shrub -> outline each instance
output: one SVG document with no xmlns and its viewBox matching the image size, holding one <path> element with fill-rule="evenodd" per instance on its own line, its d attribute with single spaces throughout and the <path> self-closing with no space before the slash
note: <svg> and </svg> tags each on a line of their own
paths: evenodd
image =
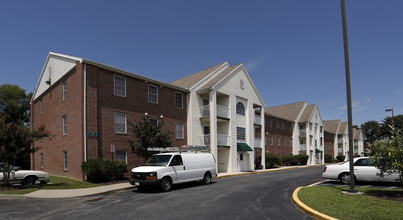
<svg viewBox="0 0 403 220">
<path fill-rule="evenodd" d="M 337 163 L 338 162 L 343 162 L 345 159 L 345 155 L 340 155 L 336 156 Z"/>
<path fill-rule="evenodd" d="M 334 161 L 333 156 L 330 154 L 326 154 L 324 155 L 325 159 L 325 163 L 333 163 Z"/>
<path fill-rule="evenodd" d="M 273 168 L 274 166 L 274 165 L 282 163 L 281 162 L 281 161 L 279 157 L 279 156 L 272 154 L 266 154 L 265 157 L 265 162 L 266 168 Z"/>
<path fill-rule="evenodd" d="M 127 173 L 128 169 L 127 164 L 123 161 L 114 161 L 107 159 L 90 159 L 87 161 L 82 163 L 81 167 L 83 172 L 87 175 L 87 177 L 88 181 L 93 182 L 103 182 L 112 181 L 118 179 L 122 179 L 125 173 Z"/>
<path fill-rule="evenodd" d="M 308 155 L 295 155 L 295 159 L 298 165 L 306 165 L 309 157 Z"/>
<path fill-rule="evenodd" d="M 295 165 L 296 163 L 296 161 L 295 156 L 291 155 L 285 155 L 282 157 L 282 161 L 284 165 Z"/>
</svg>

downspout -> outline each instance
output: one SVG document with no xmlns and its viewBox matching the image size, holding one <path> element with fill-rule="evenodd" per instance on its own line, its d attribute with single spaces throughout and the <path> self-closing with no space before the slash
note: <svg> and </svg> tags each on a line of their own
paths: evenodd
<svg viewBox="0 0 403 220">
<path fill-rule="evenodd" d="M 83 100 L 84 104 L 83 105 L 83 117 L 84 135 L 83 133 L 84 141 L 84 162 L 88 161 L 87 160 L 87 150 L 86 133 L 87 133 L 86 126 L 86 63 L 84 63 L 84 85 Z"/>
</svg>

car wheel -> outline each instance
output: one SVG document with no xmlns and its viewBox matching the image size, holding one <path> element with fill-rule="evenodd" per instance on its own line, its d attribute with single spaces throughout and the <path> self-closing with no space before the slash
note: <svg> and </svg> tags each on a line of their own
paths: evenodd
<svg viewBox="0 0 403 220">
<path fill-rule="evenodd" d="M 171 190 L 172 184 L 170 180 L 166 178 L 164 178 L 161 182 L 161 189 L 163 192 L 167 192 Z"/>
<path fill-rule="evenodd" d="M 203 181 L 202 179 L 202 183 L 206 185 L 211 183 L 211 178 L 212 178 L 210 173 L 206 173 L 204 176 Z"/>
<path fill-rule="evenodd" d="M 348 173 L 344 173 L 340 175 L 339 179 L 342 184 L 349 184 L 350 182 L 350 174 Z"/>
<path fill-rule="evenodd" d="M 25 177 L 22 182 L 22 185 L 26 186 L 30 186 L 34 184 L 35 182 L 35 181 L 34 177 L 30 176 L 26 177 Z"/>
</svg>

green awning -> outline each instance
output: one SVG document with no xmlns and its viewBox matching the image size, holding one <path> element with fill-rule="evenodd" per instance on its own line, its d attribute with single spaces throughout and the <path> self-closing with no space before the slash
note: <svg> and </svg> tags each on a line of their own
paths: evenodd
<svg viewBox="0 0 403 220">
<path fill-rule="evenodd" d="M 317 148 L 315 148 L 315 152 L 318 153 L 322 153 L 322 151 Z"/>
<path fill-rule="evenodd" d="M 243 143 L 237 143 L 237 151 L 254 151 L 247 145 L 249 144 Z"/>
</svg>

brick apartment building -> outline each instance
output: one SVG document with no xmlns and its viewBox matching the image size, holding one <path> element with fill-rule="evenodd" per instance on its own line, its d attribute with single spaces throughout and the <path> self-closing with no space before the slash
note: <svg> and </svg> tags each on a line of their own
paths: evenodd
<svg viewBox="0 0 403 220">
<path fill-rule="evenodd" d="M 31 157 L 31 169 L 44 170 L 54 175 L 65 176 L 77 179 L 83 179 L 81 168 L 82 162 L 90 158 L 112 158 L 111 145 L 115 147 L 114 159 L 126 161 L 130 168 L 142 165 L 143 159 L 132 153 L 128 139 L 135 139 L 128 123 L 138 120 L 147 113 L 150 118 L 150 123 L 154 123 L 162 116 L 164 123 L 162 129 L 171 132 L 174 146 L 185 145 L 187 137 L 186 126 L 187 106 L 186 102 L 188 93 L 186 89 L 134 74 L 81 58 L 50 52 L 44 66 L 31 101 L 31 126 L 36 128 L 43 124 L 51 131 L 53 137 L 35 142 L 33 146 L 39 148 Z"/>
<path fill-rule="evenodd" d="M 265 118 L 266 142 L 266 153 L 273 154 L 278 155 L 276 156 L 292 155 L 292 149 L 293 143 L 292 134 L 293 136 L 292 127 L 293 125 L 291 121 L 287 120 L 267 114 Z"/>
</svg>

